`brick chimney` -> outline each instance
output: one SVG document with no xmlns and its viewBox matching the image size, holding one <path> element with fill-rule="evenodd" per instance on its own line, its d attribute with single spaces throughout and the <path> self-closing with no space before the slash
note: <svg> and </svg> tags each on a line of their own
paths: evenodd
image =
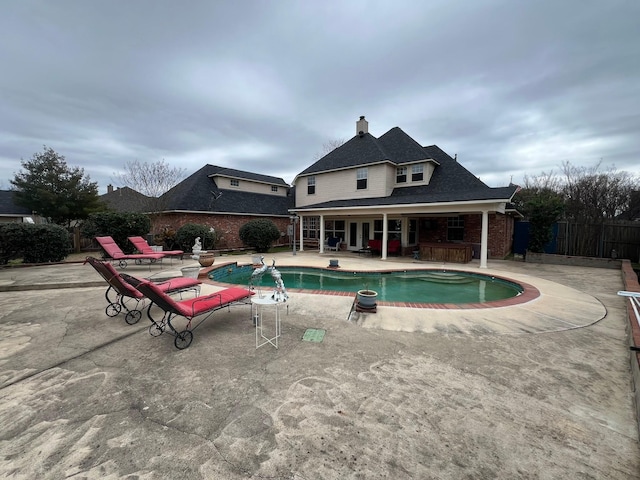
<svg viewBox="0 0 640 480">
<path fill-rule="evenodd" d="M 113 185 L 109 184 L 107 187 L 107 193 L 113 193 Z"/>
<path fill-rule="evenodd" d="M 360 118 L 357 122 L 356 127 L 356 131 L 357 135 L 361 137 L 365 135 L 364 134 L 368 133 L 368 123 L 365 119 L 365 116 L 360 116 Z"/>
</svg>

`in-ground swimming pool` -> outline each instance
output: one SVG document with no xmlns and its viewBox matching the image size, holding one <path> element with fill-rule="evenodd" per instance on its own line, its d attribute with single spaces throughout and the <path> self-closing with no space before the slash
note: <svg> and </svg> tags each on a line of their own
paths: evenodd
<svg viewBox="0 0 640 480">
<path fill-rule="evenodd" d="M 485 303 L 515 297 L 524 291 L 519 284 L 500 278 L 468 272 L 437 270 L 419 270 L 376 272 L 358 272 L 307 267 L 276 267 L 281 274 L 286 289 L 322 290 L 326 291 L 355 292 L 365 289 L 376 290 L 379 301 L 417 303 L 446 303 L 450 304 Z M 253 269 L 250 265 L 228 265 L 209 272 L 209 277 L 217 282 L 248 286 Z M 275 284 L 268 269 L 262 278 L 260 285 L 265 290 L 274 288 Z"/>
</svg>

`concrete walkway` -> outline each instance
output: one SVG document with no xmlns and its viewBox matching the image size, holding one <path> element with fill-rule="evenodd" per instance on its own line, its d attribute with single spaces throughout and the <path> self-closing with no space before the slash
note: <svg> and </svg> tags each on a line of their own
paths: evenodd
<svg viewBox="0 0 640 480">
<path fill-rule="evenodd" d="M 292 292 L 283 314 L 281 348 L 255 347 L 255 336 L 248 305 L 220 311 L 195 330 L 193 343 L 187 350 L 177 351 L 170 336 L 150 337 L 146 318 L 134 326 L 105 315 L 105 284 L 89 265 L 73 264 L 0 270 L 0 477 L 20 479 L 98 478 L 191 479 L 479 479 L 640 478 L 640 451 L 630 381 L 624 300 L 615 293 L 622 288 L 620 271 L 492 261 L 483 273 L 497 274 L 532 284 L 542 292 L 539 298 L 517 306 L 472 310 L 413 309 L 379 306 L 378 313 L 350 317 L 353 298 Z M 342 269 L 426 268 L 443 266 L 394 258 L 384 262 L 339 252 L 328 253 L 275 254 L 277 265 L 327 266 L 330 258 L 338 258 Z M 182 263 L 174 261 L 173 266 L 129 266 L 126 271 L 137 276 L 178 274 Z M 308 328 L 326 330 L 321 344 L 301 340 Z M 216 258 L 216 265 L 227 262 L 249 263 L 249 256 Z M 205 284 L 203 294 L 221 288 Z M 477 263 L 463 268 L 478 272 Z"/>
</svg>

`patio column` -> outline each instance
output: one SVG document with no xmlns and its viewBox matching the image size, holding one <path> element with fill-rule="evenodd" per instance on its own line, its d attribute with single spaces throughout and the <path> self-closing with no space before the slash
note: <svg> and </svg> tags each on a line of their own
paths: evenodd
<svg viewBox="0 0 640 480">
<path fill-rule="evenodd" d="M 324 240 L 325 236 L 324 229 L 324 216 L 320 215 L 319 219 L 320 225 L 320 238 L 318 239 L 319 243 L 319 252 L 320 254 L 324 253 Z"/>
<path fill-rule="evenodd" d="M 387 213 L 383 213 L 383 236 L 381 244 L 381 260 L 385 260 L 387 259 L 388 229 L 388 217 Z"/>
<path fill-rule="evenodd" d="M 481 238 L 480 261 L 480 268 L 487 268 L 488 244 L 488 211 L 482 211 L 482 217 Z"/>
<path fill-rule="evenodd" d="M 303 215 L 299 215 L 299 234 L 298 236 L 299 246 L 298 250 L 301 252 L 304 251 L 304 244 L 302 234 L 303 236 L 303 227 L 304 217 Z M 295 229 L 295 224 L 294 227 Z"/>
</svg>

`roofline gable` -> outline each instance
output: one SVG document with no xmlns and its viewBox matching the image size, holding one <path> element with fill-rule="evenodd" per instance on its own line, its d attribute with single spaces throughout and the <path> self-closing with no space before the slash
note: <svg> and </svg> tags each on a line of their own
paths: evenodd
<svg viewBox="0 0 640 480">
<path fill-rule="evenodd" d="M 220 177 L 251 181 L 272 185 L 283 186 L 289 186 L 282 178 L 234 169 L 209 165 L 214 169 L 207 175 L 210 177 Z"/>
</svg>

